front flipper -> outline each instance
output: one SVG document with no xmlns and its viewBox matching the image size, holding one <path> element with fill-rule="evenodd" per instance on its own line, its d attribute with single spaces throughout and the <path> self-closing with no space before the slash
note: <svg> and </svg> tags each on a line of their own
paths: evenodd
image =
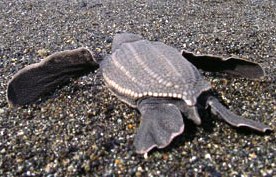
<svg viewBox="0 0 276 177">
<path fill-rule="evenodd" d="M 83 48 L 78 49 L 65 51 L 55 53 L 49 56 L 40 62 L 27 66 L 16 73 L 10 81 L 9 80 L 7 91 L 7 98 L 10 105 L 21 105 L 28 104 L 34 102 L 42 96 L 52 91 L 59 85 L 63 84 L 67 82 L 72 78 L 80 76 L 91 71 L 93 71 L 99 67 L 92 56 L 91 52 L 87 49 Z"/>
<path fill-rule="evenodd" d="M 211 97 L 207 100 L 207 104 L 211 107 L 211 112 L 216 115 L 217 115 L 225 121 L 231 125 L 235 127 L 248 127 L 257 131 L 265 133 L 268 130 L 272 130 L 270 127 L 259 122 L 252 120 L 243 118 L 235 114 L 223 106 L 216 98 L 212 97 Z"/>
<path fill-rule="evenodd" d="M 141 114 L 141 118 L 140 127 L 138 128 L 136 136 L 134 141 L 134 145 L 138 154 L 143 154 L 148 152 L 155 147 L 162 148 L 166 147 L 171 142 L 173 138 L 180 134 L 184 131 L 184 126 L 183 119 L 181 113 L 178 108 L 174 104 L 166 103 L 157 104 L 149 103 L 144 103 L 146 104 L 141 103 L 138 107 Z"/>
<path fill-rule="evenodd" d="M 238 58 L 231 57 L 229 58 L 225 58 L 217 56 L 209 55 L 195 55 L 194 53 L 183 50 L 181 55 L 185 58 L 195 66 L 200 69 L 205 70 L 203 71 L 218 72 L 223 72 L 241 76 L 244 77 L 251 78 L 249 79 L 259 78 L 265 75 L 263 68 L 257 63 L 252 62 Z"/>
</svg>

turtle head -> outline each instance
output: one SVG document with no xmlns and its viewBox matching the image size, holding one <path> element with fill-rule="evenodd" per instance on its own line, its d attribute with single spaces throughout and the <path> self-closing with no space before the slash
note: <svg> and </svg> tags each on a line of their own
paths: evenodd
<svg viewBox="0 0 276 177">
<path fill-rule="evenodd" d="M 143 37 L 137 34 L 122 32 L 124 33 L 120 33 L 116 34 L 113 40 L 112 45 L 112 52 L 113 52 L 120 47 L 121 44 L 125 43 L 138 41 L 143 39 Z"/>
</svg>

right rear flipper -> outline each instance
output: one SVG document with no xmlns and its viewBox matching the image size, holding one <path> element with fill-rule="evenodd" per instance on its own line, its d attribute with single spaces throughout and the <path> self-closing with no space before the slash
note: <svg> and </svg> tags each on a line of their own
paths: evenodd
<svg viewBox="0 0 276 177">
<path fill-rule="evenodd" d="M 216 98 L 212 97 L 211 97 L 207 100 L 207 104 L 211 107 L 211 112 L 216 115 L 217 115 L 221 118 L 226 122 L 231 125 L 235 127 L 247 127 L 264 133 L 267 131 L 271 131 L 272 129 L 268 126 L 259 122 L 253 120 L 242 118 L 242 117 L 235 114 L 222 105 Z"/>
<path fill-rule="evenodd" d="M 95 61 L 91 53 L 88 49 L 82 48 L 73 50 L 69 50 L 55 53 L 42 60 L 41 62 L 37 63 L 27 66 L 16 73 L 10 81 L 9 80 L 7 91 L 7 98 L 10 105 L 14 106 L 19 105 L 23 105 L 32 103 L 38 100 L 42 96 L 56 89 L 58 85 L 61 85 L 69 81 L 71 78 L 78 77 L 89 72 L 93 71 L 99 67 L 99 66 Z"/>
</svg>

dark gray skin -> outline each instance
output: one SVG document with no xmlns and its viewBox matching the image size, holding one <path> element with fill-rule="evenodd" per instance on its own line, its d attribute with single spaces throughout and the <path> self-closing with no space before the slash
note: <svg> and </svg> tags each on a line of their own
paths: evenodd
<svg viewBox="0 0 276 177">
<path fill-rule="evenodd" d="M 155 147 L 162 148 L 166 147 L 173 139 L 184 131 L 184 124 L 182 114 L 199 126 L 202 122 L 197 110 L 210 108 L 211 112 L 234 127 L 247 127 L 260 132 L 265 132 L 272 129 L 270 127 L 258 122 L 240 117 L 227 109 L 214 97 L 210 91 L 211 87 L 209 83 L 203 79 L 197 68 L 214 72 L 218 71 L 238 75 L 252 79 L 262 77 L 264 73 L 263 69 L 256 63 L 236 58 L 232 58 L 224 59 L 220 57 L 209 55 L 202 55 L 198 56 L 184 50 L 182 54 L 175 49 L 159 42 L 152 42 L 145 40 L 139 35 L 128 33 L 124 33 L 115 35 L 112 46 L 112 55 L 108 56 L 99 63 L 93 58 L 93 54 L 88 49 L 82 48 L 69 51 L 63 51 L 51 55 L 39 63 L 28 66 L 19 71 L 11 80 L 8 85 L 7 98 L 11 106 L 23 105 L 32 103 L 47 93 L 54 90 L 59 84 L 68 82 L 72 77 L 76 77 L 95 70 L 100 67 L 106 85 L 114 95 L 129 105 L 139 110 L 141 114 L 141 122 L 134 141 L 134 145 L 137 153 L 145 154 Z"/>
</svg>

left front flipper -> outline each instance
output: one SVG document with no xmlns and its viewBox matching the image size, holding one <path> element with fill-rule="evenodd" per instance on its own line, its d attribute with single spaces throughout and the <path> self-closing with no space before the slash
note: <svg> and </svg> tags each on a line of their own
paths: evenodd
<svg viewBox="0 0 276 177">
<path fill-rule="evenodd" d="M 27 66 L 16 73 L 10 81 L 9 80 L 7 91 L 7 97 L 9 104 L 13 106 L 29 104 L 34 102 L 42 96 L 54 90 L 59 85 L 61 85 L 67 82 L 72 78 L 77 77 L 89 72 L 93 71 L 99 67 L 99 66 L 94 59 L 91 52 L 85 48 L 79 48 L 77 49 L 58 52 L 51 55 L 44 59 L 39 63 L 37 63 Z"/>
<path fill-rule="evenodd" d="M 140 126 L 137 131 L 137 133 L 135 137 L 134 144 L 137 153 L 144 154 L 148 152 L 155 147 L 162 148 L 166 147 L 173 139 L 175 137 L 180 134 L 184 131 L 184 126 L 183 119 L 181 113 L 178 108 L 178 107 L 173 104 L 167 103 L 140 103 L 138 107 L 141 114 L 141 119 Z"/>
<path fill-rule="evenodd" d="M 237 75 L 251 79 L 259 78 L 264 76 L 265 74 L 263 68 L 257 63 L 252 62 L 242 59 L 233 57 L 225 58 L 217 56 L 209 55 L 195 55 L 194 53 L 184 50 L 182 50 L 182 56 L 185 58 L 195 66 L 200 69 L 205 70 L 203 71 L 218 72 L 223 72 L 232 74 Z"/>
</svg>

